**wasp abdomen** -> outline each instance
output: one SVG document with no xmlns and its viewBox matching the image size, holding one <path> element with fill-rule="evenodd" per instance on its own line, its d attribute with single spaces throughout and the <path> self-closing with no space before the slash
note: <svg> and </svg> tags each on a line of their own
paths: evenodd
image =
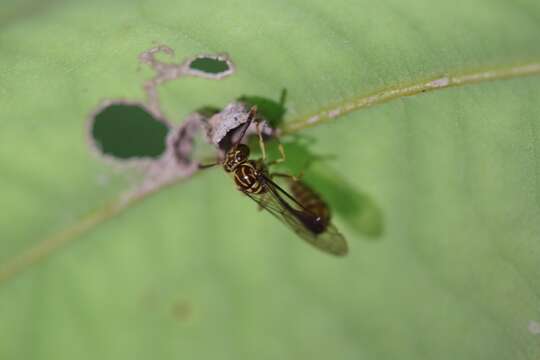
<svg viewBox="0 0 540 360">
<path fill-rule="evenodd" d="M 298 202 L 307 210 L 312 214 L 320 218 L 320 222 L 325 229 L 330 219 L 330 211 L 327 205 L 321 197 L 308 186 L 304 183 L 300 181 L 291 181 L 290 185 L 290 189 L 292 193 Z"/>
</svg>

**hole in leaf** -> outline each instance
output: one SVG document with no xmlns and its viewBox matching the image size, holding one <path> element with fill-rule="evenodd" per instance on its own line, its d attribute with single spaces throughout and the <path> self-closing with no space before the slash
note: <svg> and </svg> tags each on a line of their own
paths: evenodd
<svg viewBox="0 0 540 360">
<path fill-rule="evenodd" d="M 190 69 L 214 75 L 224 73 L 230 70 L 230 67 L 228 61 L 219 57 L 199 57 L 190 62 L 190 66 L 189 64 Z"/>
<path fill-rule="evenodd" d="M 94 120 L 91 128 L 91 134 L 97 146 L 103 153 L 122 159 L 126 159 L 134 157 L 148 157 L 157 158 L 165 151 L 166 145 L 166 137 L 169 129 L 167 125 L 157 119 L 141 105 L 131 104 L 114 104 L 106 107 L 101 110 L 94 116 Z"/>
</svg>

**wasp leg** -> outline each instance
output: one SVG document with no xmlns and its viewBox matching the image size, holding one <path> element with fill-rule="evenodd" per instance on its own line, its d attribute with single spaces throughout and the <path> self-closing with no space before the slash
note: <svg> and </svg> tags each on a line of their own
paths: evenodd
<svg viewBox="0 0 540 360">
<path fill-rule="evenodd" d="M 276 172 L 271 173 L 270 176 L 272 177 L 277 176 L 275 177 L 280 177 L 287 178 L 293 181 L 300 181 L 304 174 L 303 172 L 304 171 L 300 172 L 298 176 L 296 176 L 284 173 Z"/>
<path fill-rule="evenodd" d="M 203 170 L 201 169 L 206 169 L 220 164 L 220 162 L 216 162 L 214 163 L 204 164 L 200 164 L 199 162 L 198 167 L 198 169 Z"/>
<path fill-rule="evenodd" d="M 259 145 L 262 155 L 262 159 L 265 163 L 266 161 L 266 149 L 265 144 L 260 127 L 260 122 L 256 122 L 256 130 L 258 137 L 259 141 Z M 268 166 L 274 165 L 282 162 L 286 160 L 285 150 L 284 149 L 283 144 L 278 141 L 279 142 L 278 146 L 278 149 L 281 157 L 277 159 L 271 161 L 266 164 Z"/>
<path fill-rule="evenodd" d="M 268 166 L 274 165 L 285 161 L 286 159 L 285 151 L 283 146 L 284 145 L 280 143 L 278 144 L 278 148 L 281 157 L 272 161 L 268 162 L 267 165 Z"/>
<path fill-rule="evenodd" d="M 263 161 L 266 161 L 266 150 L 260 127 L 260 122 L 257 121 L 256 124 L 256 131 L 258 136 L 259 142 L 259 146 L 261 150 L 262 156 Z"/>
</svg>

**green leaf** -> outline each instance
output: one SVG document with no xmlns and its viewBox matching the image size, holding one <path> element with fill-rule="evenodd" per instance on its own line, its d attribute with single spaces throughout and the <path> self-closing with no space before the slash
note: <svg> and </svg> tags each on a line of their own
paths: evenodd
<svg viewBox="0 0 540 360">
<path fill-rule="evenodd" d="M 180 2 L 163 0 L 149 1 L 42 2 L 27 0 L 3 6 L 0 16 L 0 200 L 0 358 L 5 359 L 360 359 L 540 359 L 540 149 L 540 77 L 540 7 L 535 0 L 413 1 Z M 305 177 L 333 206 L 335 223 L 347 237 L 351 254 L 340 260 L 315 250 L 233 188 L 233 182 L 217 167 L 188 179 L 127 198 L 142 180 L 142 171 L 100 157 L 88 138 L 88 117 L 106 99 L 146 100 L 142 84 L 155 74 L 137 60 L 139 53 L 163 43 L 175 50 L 175 56 L 159 59 L 176 63 L 199 54 L 229 53 L 237 72 L 220 81 L 190 77 L 168 82 L 157 88 L 163 116 L 176 125 L 196 108 L 225 105 L 245 95 L 254 100 L 271 99 L 279 104 L 281 91 L 287 89 L 283 128 L 296 134 L 282 138 L 294 171 L 315 158 Z"/>
</svg>

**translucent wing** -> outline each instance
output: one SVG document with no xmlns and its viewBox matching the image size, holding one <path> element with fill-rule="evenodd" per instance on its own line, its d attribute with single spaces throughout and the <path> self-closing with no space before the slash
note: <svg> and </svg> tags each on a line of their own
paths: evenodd
<svg viewBox="0 0 540 360">
<path fill-rule="evenodd" d="M 348 248 L 345 238 L 339 232 L 332 223 L 328 224 L 323 232 L 317 233 L 311 230 L 305 224 L 307 218 L 315 216 L 306 210 L 288 193 L 272 181 L 265 177 L 264 185 L 267 191 L 261 194 L 244 193 L 253 200 L 258 203 L 260 207 L 268 211 L 281 221 L 291 228 L 296 234 L 309 243 L 321 250 L 339 256 L 343 256 L 347 254 Z"/>
</svg>

